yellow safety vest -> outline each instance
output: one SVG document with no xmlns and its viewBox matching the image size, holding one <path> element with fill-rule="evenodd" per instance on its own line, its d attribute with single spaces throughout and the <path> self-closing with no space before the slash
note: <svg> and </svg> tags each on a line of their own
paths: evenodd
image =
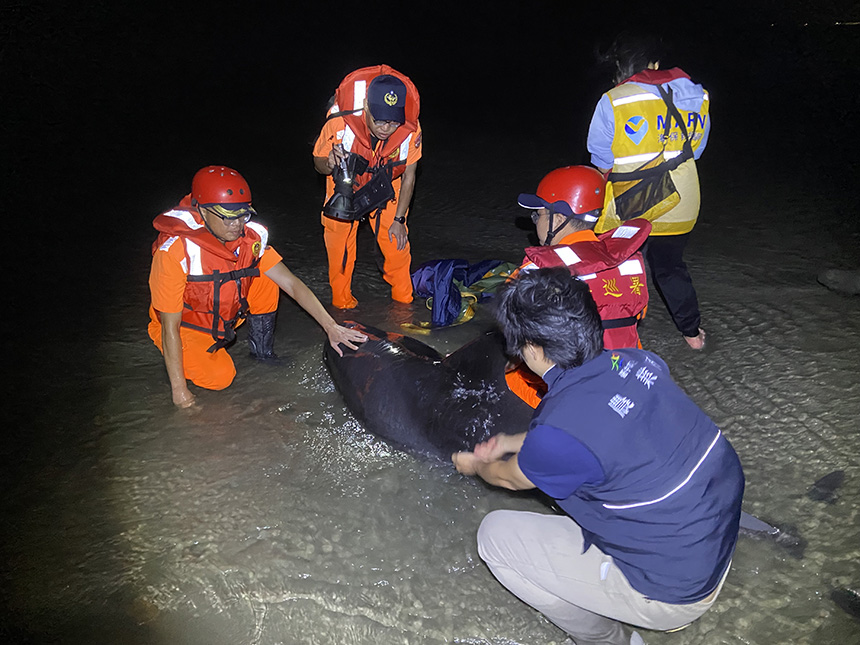
<svg viewBox="0 0 860 645">
<path fill-rule="evenodd" d="M 614 136 L 611 150 L 614 157 L 613 173 L 632 172 L 644 166 L 671 160 L 681 154 L 685 138 L 678 124 L 672 119 L 668 139 L 664 142 L 668 109 L 663 99 L 634 83 L 626 83 L 612 89 L 607 93 L 611 101 L 614 117 Z M 700 206 L 700 192 L 695 160 L 690 158 L 669 173 L 680 198 L 667 204 L 668 210 L 646 218 L 652 221 L 652 235 L 670 235 L 687 233 L 695 226 Z M 709 99 L 706 91 L 701 109 L 697 112 L 678 109 L 686 127 L 693 151 L 700 145 L 709 108 Z M 597 224 L 596 231 L 608 230 L 620 223 L 614 209 L 614 192 L 609 184 L 602 221 Z"/>
</svg>

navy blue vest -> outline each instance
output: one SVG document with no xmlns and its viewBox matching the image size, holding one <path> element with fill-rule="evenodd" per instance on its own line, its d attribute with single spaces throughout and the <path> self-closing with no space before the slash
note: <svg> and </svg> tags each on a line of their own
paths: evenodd
<svg viewBox="0 0 860 645">
<path fill-rule="evenodd" d="M 547 425 L 562 429 L 586 446 L 598 458 L 606 477 L 600 484 L 585 484 L 559 504 L 583 530 L 586 540 L 611 556 L 636 590 L 655 600 L 676 604 L 694 603 L 708 596 L 716 587 L 730 562 L 737 538 L 744 479 L 738 456 L 717 427 L 672 380 L 663 361 L 651 353 L 634 349 L 608 350 L 577 369 L 552 368 L 544 377 L 550 389 L 537 409 L 531 426 Z"/>
</svg>

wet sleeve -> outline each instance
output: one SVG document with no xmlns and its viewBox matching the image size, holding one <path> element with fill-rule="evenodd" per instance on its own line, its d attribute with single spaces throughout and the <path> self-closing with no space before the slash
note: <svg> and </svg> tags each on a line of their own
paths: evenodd
<svg viewBox="0 0 860 645">
<path fill-rule="evenodd" d="M 411 138 L 406 160 L 407 166 L 415 163 L 422 157 L 423 151 L 423 136 L 420 124 L 419 122 L 416 130 Z"/>
<path fill-rule="evenodd" d="M 313 151 L 313 156 L 318 157 L 327 157 L 333 144 L 339 143 L 342 139 L 342 133 L 345 125 L 342 117 L 336 117 L 326 122 L 321 131 L 315 143 Z M 340 136 L 337 135 L 340 131 Z"/>
<path fill-rule="evenodd" d="M 185 259 L 181 240 L 177 239 L 168 247 L 157 250 L 153 257 L 149 281 L 152 305 L 155 310 L 166 313 L 179 313 L 183 311 L 184 295 L 186 284 L 186 273 L 182 263 Z"/>
<path fill-rule="evenodd" d="M 601 168 L 612 168 L 614 164 L 614 156 L 612 152 L 612 147 L 615 131 L 614 113 L 612 108 L 610 96 L 604 93 L 596 107 L 590 125 L 587 140 L 587 147 L 591 155 L 591 161 L 594 166 Z"/>
<path fill-rule="evenodd" d="M 537 487 L 550 496 L 556 499 L 565 499 L 585 483 L 594 484 L 604 481 L 604 473 L 597 459 L 586 446 L 566 432 L 553 426 L 539 425 L 529 431 L 518 455 L 518 464 L 524 475 Z"/>
</svg>

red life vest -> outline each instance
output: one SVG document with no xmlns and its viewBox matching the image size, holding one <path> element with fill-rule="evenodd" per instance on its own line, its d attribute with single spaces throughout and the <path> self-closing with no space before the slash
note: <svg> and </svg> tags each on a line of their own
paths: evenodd
<svg viewBox="0 0 860 645">
<path fill-rule="evenodd" d="M 526 257 L 522 270 L 566 266 L 572 274 L 587 282 L 604 325 L 604 345 L 606 349 L 617 349 L 625 347 L 641 347 L 637 329 L 637 322 L 643 315 L 648 302 L 648 291 L 646 281 L 644 258 L 638 250 L 646 240 L 651 230 L 651 224 L 647 220 L 636 218 L 625 222 L 622 226 L 602 234 L 594 240 L 587 240 L 552 246 L 530 247 L 526 249 Z"/>
<path fill-rule="evenodd" d="M 265 249 L 268 235 L 266 228 L 253 222 L 246 224 L 243 236 L 234 242 L 222 243 L 207 229 L 196 208 L 191 205 L 191 196 L 187 195 L 176 208 L 156 217 L 152 225 L 160 232 L 153 246 L 153 253 L 163 246 L 181 242 L 184 246 L 187 281 L 183 298 L 184 302 L 181 326 L 211 334 L 215 342 L 207 351 L 212 352 L 230 343 L 235 337 L 235 324 L 247 313 L 248 305 L 246 299 L 252 280 L 259 275 L 259 258 Z"/>
<path fill-rule="evenodd" d="M 328 118 L 340 115 L 355 138 L 348 142 L 344 137 L 344 146 L 346 150 L 359 156 L 367 162 L 368 166 L 365 172 L 355 177 L 354 189 L 358 188 L 368 181 L 373 173 L 384 166 L 391 174 L 391 179 L 397 178 L 404 172 L 406 165 L 406 155 L 401 153 L 401 146 L 417 131 L 420 108 L 420 96 L 415 86 L 408 77 L 386 65 L 377 65 L 356 70 L 345 77 L 337 89 L 335 95 L 335 103 Z M 366 91 L 372 79 L 381 75 L 392 75 L 401 80 L 407 88 L 407 99 L 405 107 L 405 121 L 387 140 L 378 142 L 375 152 L 372 144 L 371 135 L 366 123 L 363 108 Z"/>
</svg>

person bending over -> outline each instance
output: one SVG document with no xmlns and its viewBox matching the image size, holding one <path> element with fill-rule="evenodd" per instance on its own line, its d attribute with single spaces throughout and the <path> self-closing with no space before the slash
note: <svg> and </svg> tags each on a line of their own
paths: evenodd
<svg viewBox="0 0 860 645">
<path fill-rule="evenodd" d="M 411 251 L 407 221 L 416 178 L 417 163 L 422 155 L 422 133 L 419 121 L 420 99 L 417 89 L 408 77 L 385 64 L 355 70 L 342 80 L 336 91 L 324 125 L 314 145 L 313 158 L 315 170 L 326 177 L 326 196 L 321 217 L 329 266 L 329 280 L 332 292 L 332 304 L 339 309 L 352 309 L 359 303 L 352 293 L 352 279 L 356 258 L 356 237 L 359 223 L 366 219 L 370 222 L 383 259 L 381 266 L 384 280 L 390 285 L 392 300 L 409 304 L 414 297 L 410 271 Z"/>
<path fill-rule="evenodd" d="M 534 413 L 528 432 L 517 435 L 496 435 L 471 451 L 452 454 L 453 464 L 462 475 L 478 475 L 490 484 L 516 490 L 539 489 L 555 500 L 565 515 L 499 510 L 486 515 L 478 531 L 478 552 L 497 579 L 509 590 L 571 635 L 578 645 L 643 643 L 641 637 L 623 624 L 658 630 L 674 630 L 696 620 L 713 604 L 727 576 L 737 539 L 744 479 L 738 456 L 722 433 L 671 378 L 666 364 L 653 353 L 633 348 L 604 351 L 600 319 L 587 285 L 562 268 L 532 270 L 515 279 L 500 296 L 498 318 L 510 351 L 519 355 L 548 385 L 548 392 Z"/>
</svg>

